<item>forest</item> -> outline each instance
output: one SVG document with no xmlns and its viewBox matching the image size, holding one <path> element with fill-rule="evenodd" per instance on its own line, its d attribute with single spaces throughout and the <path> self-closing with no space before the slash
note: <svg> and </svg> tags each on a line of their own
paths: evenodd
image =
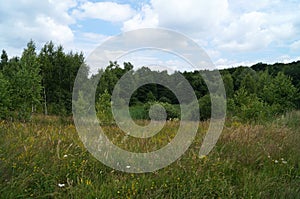
<svg viewBox="0 0 300 199">
<path fill-rule="evenodd" d="M 111 94 L 117 82 L 123 75 L 135 67 L 129 62 L 120 64 L 115 61 L 111 61 L 104 70 L 99 70 L 97 74 L 93 74 L 89 77 L 89 67 L 85 65 L 85 58 L 82 53 L 74 52 L 65 52 L 62 45 L 55 46 L 53 42 L 47 42 L 38 53 L 34 42 L 30 41 L 20 57 L 13 57 L 9 59 L 6 51 L 2 49 L 0 68 L 0 105 L 0 118 L 14 120 L 29 121 L 32 114 L 37 113 L 48 115 L 70 116 L 72 112 L 72 95 L 74 83 L 78 69 L 82 66 L 86 68 L 86 78 L 92 80 L 101 75 L 96 92 L 96 97 L 95 101 L 99 119 L 104 122 L 112 122 L 112 115 L 109 107 Z M 226 92 L 227 106 L 227 117 L 233 117 L 242 122 L 252 122 L 263 121 L 281 115 L 294 109 L 300 109 L 300 61 L 285 64 L 277 63 L 270 65 L 262 63 L 258 63 L 250 67 L 242 66 L 220 70 Z M 131 97 L 130 102 L 131 115 L 133 119 L 149 119 L 148 112 L 150 105 L 154 103 L 160 103 L 166 110 L 168 119 L 173 118 L 180 118 L 180 111 L 176 97 L 168 88 L 158 84 L 147 84 L 137 89 Z M 175 80 L 178 73 L 188 80 L 196 95 L 201 112 L 201 120 L 210 119 L 210 95 L 202 75 L 210 75 L 215 71 L 178 71 L 169 75 L 167 71 L 152 71 L 145 66 L 136 70 L 135 74 L 142 76 L 148 72 Z"/>
</svg>

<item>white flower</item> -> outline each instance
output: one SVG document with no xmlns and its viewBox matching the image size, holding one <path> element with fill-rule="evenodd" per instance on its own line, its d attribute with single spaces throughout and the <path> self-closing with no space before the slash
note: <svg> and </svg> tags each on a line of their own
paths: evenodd
<svg viewBox="0 0 300 199">
<path fill-rule="evenodd" d="M 60 188 L 65 187 L 65 184 L 63 183 L 59 183 L 58 185 Z"/>
<path fill-rule="evenodd" d="M 278 160 L 273 161 L 276 163 L 278 163 Z"/>
<path fill-rule="evenodd" d="M 128 166 L 125 167 L 128 169 L 130 169 L 132 167 L 128 165 Z"/>
<path fill-rule="evenodd" d="M 282 161 L 283 164 L 287 164 L 287 161 Z"/>
<path fill-rule="evenodd" d="M 66 158 L 69 156 L 67 155 L 62 156 L 65 158 Z"/>
</svg>

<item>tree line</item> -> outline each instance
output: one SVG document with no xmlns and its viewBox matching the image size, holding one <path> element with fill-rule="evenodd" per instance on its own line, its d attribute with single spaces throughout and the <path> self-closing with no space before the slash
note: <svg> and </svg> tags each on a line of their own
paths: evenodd
<svg viewBox="0 0 300 199">
<path fill-rule="evenodd" d="M 82 53 L 72 53 L 74 52 L 65 53 L 62 45 L 56 46 L 51 42 L 46 43 L 38 54 L 36 51 L 36 47 L 34 41 L 29 41 L 20 58 L 15 56 L 9 59 L 5 50 L 2 50 L 0 66 L 0 118 L 7 119 L 29 120 L 32 113 L 38 113 L 62 115 L 67 115 L 71 114 L 72 106 L 72 93 L 74 81 L 78 70 L 81 65 L 84 64 L 84 57 Z"/>
<path fill-rule="evenodd" d="M 86 78 L 92 80 L 101 75 L 96 91 L 96 111 L 103 113 L 98 116 L 103 120 L 111 120 L 112 116 L 109 107 L 111 95 L 118 80 L 126 73 L 130 71 L 141 78 L 146 74 L 152 73 L 167 79 L 174 79 L 175 83 L 178 74 L 182 75 L 189 83 L 195 92 L 200 109 L 201 120 L 209 119 L 210 115 L 211 96 L 202 75 L 210 76 L 212 86 L 218 88 L 219 82 L 214 82 L 214 71 L 199 71 L 183 72 L 177 71 L 171 75 L 166 71 L 151 71 L 148 67 L 143 67 L 134 71 L 132 63 L 123 63 L 123 66 L 112 60 L 107 67 L 88 77 L 89 69 L 85 62 L 84 53 L 65 52 L 61 45 L 56 46 L 51 42 L 46 43 L 37 54 L 34 42 L 30 41 L 20 57 L 13 57 L 9 59 L 6 51 L 2 50 L 0 66 L 0 119 L 9 119 L 29 120 L 32 113 L 40 113 L 67 116 L 72 114 L 72 95 L 74 82 L 79 68 L 83 66 L 86 73 Z M 249 67 L 243 66 L 220 70 L 226 93 L 228 115 L 242 121 L 252 120 L 257 121 L 265 119 L 275 115 L 283 114 L 288 111 L 300 108 L 299 90 L 300 86 L 300 61 L 284 64 L 278 63 L 270 65 L 259 63 Z M 180 118 L 180 109 L 178 100 L 172 91 L 159 84 L 146 84 L 135 91 L 130 99 L 130 111 L 134 119 L 149 119 L 148 112 L 151 104 L 160 103 L 166 110 L 168 118 Z M 180 82 L 176 83 L 180 86 Z"/>
<path fill-rule="evenodd" d="M 300 96 L 299 92 L 300 84 L 300 61 L 287 64 L 277 64 L 270 65 L 259 63 L 250 67 L 239 66 L 239 67 L 220 70 L 220 72 L 226 92 L 227 110 L 227 114 L 230 118 L 234 118 L 242 122 L 256 122 L 271 119 L 294 109 L 300 109 Z M 181 82 L 176 80 L 177 73 L 183 75 L 188 81 L 194 90 L 197 97 L 200 110 L 200 119 L 205 120 L 211 118 L 211 96 L 221 101 L 223 96 L 218 96 L 219 83 L 216 76 L 216 71 L 204 71 L 180 72 L 178 71 L 172 74 L 168 74 L 167 71 L 151 71 L 148 67 L 143 67 L 135 71 L 136 76 L 140 76 L 159 73 L 162 79 L 174 79 L 175 86 L 180 86 Z M 130 100 L 130 104 L 131 116 L 135 119 L 149 119 L 149 107 L 153 104 L 158 103 L 164 107 L 167 113 L 167 119 L 180 118 L 180 109 L 176 96 L 167 88 L 158 84 L 147 84 L 137 89 L 132 96 Z M 104 121 L 109 121 L 112 117 L 110 109 L 104 111 L 103 103 L 109 105 L 110 96 L 119 78 L 134 67 L 129 63 L 124 63 L 124 67 L 120 67 L 117 62 L 110 62 L 110 65 L 104 70 L 99 71 L 103 78 L 101 78 L 97 88 L 98 103 L 96 103 L 96 109 L 98 106 L 98 117 Z M 211 95 L 204 80 L 204 76 L 212 81 L 208 82 L 215 92 Z"/>
</svg>

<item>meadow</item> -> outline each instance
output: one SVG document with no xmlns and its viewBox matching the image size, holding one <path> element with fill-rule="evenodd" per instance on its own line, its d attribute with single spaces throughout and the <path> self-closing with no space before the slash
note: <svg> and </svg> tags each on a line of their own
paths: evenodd
<svg viewBox="0 0 300 199">
<path fill-rule="evenodd" d="M 31 122 L 25 123 L 18 122 L 0 121 L 0 198 L 300 198 L 300 112 L 292 112 L 269 122 L 261 124 L 245 124 L 232 120 L 227 120 L 221 136 L 217 144 L 208 156 L 200 158 L 198 154 L 204 134 L 209 125 L 209 121 L 201 122 L 196 138 L 191 146 L 184 155 L 172 164 L 162 169 L 151 173 L 135 174 L 124 173 L 110 168 L 104 165 L 92 156 L 85 148 L 79 138 L 71 119 L 58 117 L 37 115 L 33 117 Z M 155 150 L 168 143 L 174 137 L 180 121 L 168 121 L 164 129 L 159 134 L 148 140 L 124 139 L 124 135 L 118 132 L 117 126 L 109 125 L 104 127 L 107 136 L 126 150 L 135 151 Z M 148 121 L 138 121 L 143 125 Z"/>
</svg>

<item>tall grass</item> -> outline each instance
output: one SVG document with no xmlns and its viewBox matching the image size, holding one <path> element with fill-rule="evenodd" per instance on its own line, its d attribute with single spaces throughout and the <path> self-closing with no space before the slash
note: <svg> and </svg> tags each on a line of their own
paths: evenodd
<svg viewBox="0 0 300 199">
<path fill-rule="evenodd" d="M 74 125 L 68 120 L 62 121 L 55 117 L 35 117 L 31 123 L 8 122 L 0 121 L 0 198 L 300 198 L 300 152 L 299 148 L 300 130 L 299 126 L 300 116 L 299 112 L 294 112 L 269 124 L 259 125 L 242 124 L 237 122 L 227 122 L 221 137 L 212 152 L 206 157 L 199 158 L 198 154 L 204 134 L 210 123 L 201 121 L 196 139 L 186 153 L 179 159 L 169 166 L 156 172 L 141 174 L 130 174 L 117 171 L 104 165 L 93 157 L 84 147 L 78 136 Z M 180 122 L 169 121 L 161 132 L 151 139 L 146 140 L 129 138 L 124 141 L 124 134 L 115 126 L 105 126 L 104 129 L 108 137 L 121 147 L 131 151 L 153 151 L 167 144 L 174 136 Z M 138 121 L 145 125 L 148 121 Z"/>
</svg>

